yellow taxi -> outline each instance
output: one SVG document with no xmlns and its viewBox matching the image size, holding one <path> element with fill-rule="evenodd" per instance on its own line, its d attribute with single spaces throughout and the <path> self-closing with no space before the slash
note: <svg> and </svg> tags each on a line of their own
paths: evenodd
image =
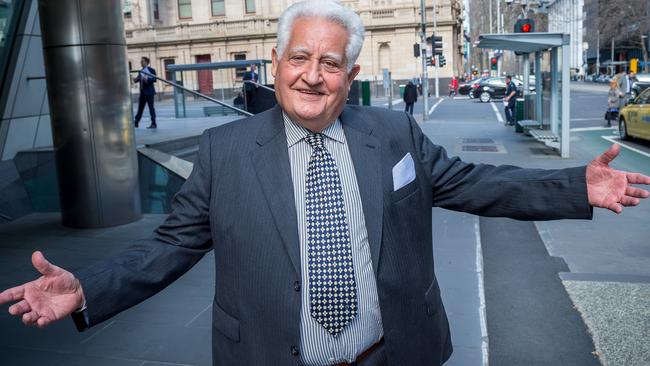
<svg viewBox="0 0 650 366">
<path fill-rule="evenodd" d="M 628 105 L 621 110 L 619 120 L 619 134 L 622 139 L 626 139 L 633 137 L 650 140 L 650 87 L 641 93 L 635 98 L 628 103 Z"/>
</svg>

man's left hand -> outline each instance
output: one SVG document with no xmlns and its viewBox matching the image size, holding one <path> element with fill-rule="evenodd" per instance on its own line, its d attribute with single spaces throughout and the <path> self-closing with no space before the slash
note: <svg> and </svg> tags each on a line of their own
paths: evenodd
<svg viewBox="0 0 650 366">
<path fill-rule="evenodd" d="M 614 144 L 604 153 L 596 158 L 587 166 L 586 173 L 586 179 L 589 204 L 595 207 L 605 208 L 619 214 L 623 211 L 623 207 L 634 206 L 638 205 L 641 198 L 647 198 L 650 194 L 647 190 L 642 189 L 630 186 L 633 184 L 650 184 L 650 177 L 637 173 L 630 173 L 613 169 L 609 165 L 618 155 L 620 151 L 620 145 Z"/>
</svg>

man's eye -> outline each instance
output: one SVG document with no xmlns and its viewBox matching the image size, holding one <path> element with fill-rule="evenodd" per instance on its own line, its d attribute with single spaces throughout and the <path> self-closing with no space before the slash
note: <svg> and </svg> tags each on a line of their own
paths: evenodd
<svg viewBox="0 0 650 366">
<path fill-rule="evenodd" d="M 336 63 L 332 61 L 326 61 L 322 64 L 328 69 L 338 69 L 339 67 L 340 66 Z"/>
</svg>

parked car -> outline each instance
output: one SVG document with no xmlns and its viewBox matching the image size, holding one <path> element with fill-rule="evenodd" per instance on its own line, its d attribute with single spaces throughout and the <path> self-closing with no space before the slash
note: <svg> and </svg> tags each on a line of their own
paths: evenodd
<svg viewBox="0 0 650 366">
<path fill-rule="evenodd" d="M 641 73 L 636 75 L 637 82 L 636 80 L 632 85 L 632 90 L 631 92 L 632 98 L 636 98 L 642 92 L 646 89 L 650 87 L 650 74 L 645 73 Z"/>
<path fill-rule="evenodd" d="M 643 91 L 635 98 L 633 99 L 621 110 L 619 118 L 619 134 L 622 139 L 628 139 L 634 137 L 650 140 L 650 88 L 648 88 Z"/>
<path fill-rule="evenodd" d="M 493 99 L 499 99 L 505 97 L 506 87 L 506 81 L 505 77 L 497 77 L 493 78 L 489 78 L 478 83 L 472 89 L 472 91 L 474 98 L 478 98 L 480 101 L 485 103 L 489 102 Z M 523 83 L 518 86 L 517 79 L 513 79 L 518 91 L 517 96 L 521 96 Z"/>
</svg>

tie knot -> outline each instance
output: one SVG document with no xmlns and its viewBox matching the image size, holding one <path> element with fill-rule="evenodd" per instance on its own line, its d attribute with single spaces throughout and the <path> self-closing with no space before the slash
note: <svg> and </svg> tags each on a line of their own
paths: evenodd
<svg viewBox="0 0 650 366">
<path fill-rule="evenodd" d="M 310 133 L 310 134 L 306 136 L 306 141 L 311 145 L 313 149 L 318 150 L 325 149 L 324 144 L 324 137 L 322 133 Z"/>
</svg>

